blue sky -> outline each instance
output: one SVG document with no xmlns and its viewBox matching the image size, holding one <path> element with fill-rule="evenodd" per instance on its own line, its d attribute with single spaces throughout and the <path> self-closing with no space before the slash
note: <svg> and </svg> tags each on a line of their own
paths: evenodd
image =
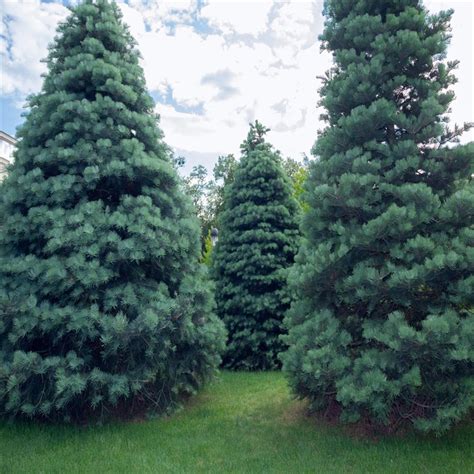
<svg viewBox="0 0 474 474">
<path fill-rule="evenodd" d="M 258 1 L 186 0 L 175 2 L 156 0 L 119 0 L 119 4 L 132 33 L 137 40 L 143 57 L 142 63 L 150 92 L 155 101 L 167 143 L 187 158 L 188 166 L 199 163 L 211 167 L 219 154 L 238 153 L 240 143 L 246 135 L 249 122 L 257 118 L 271 128 L 269 139 L 285 155 L 299 159 L 304 153 L 308 154 L 321 126 L 317 107 L 319 82 L 316 77 L 323 74 L 330 64 L 330 56 L 320 52 L 317 37 L 322 30 L 322 2 L 296 1 L 289 2 L 265 0 Z M 2 4 L 2 24 L 0 32 L 1 75 L 0 128 L 12 135 L 20 122 L 26 95 L 39 91 L 45 66 L 39 61 L 47 55 L 47 46 L 54 36 L 56 26 L 69 13 L 64 4 L 75 2 L 53 0 L 0 0 Z M 473 106 L 473 2 L 469 0 L 426 0 L 425 4 L 433 11 L 445 8 L 455 8 L 452 43 L 448 58 L 461 60 L 455 92 L 458 98 L 453 107 L 453 121 L 474 121 Z M 473 140 L 472 133 L 463 140 Z"/>
</svg>

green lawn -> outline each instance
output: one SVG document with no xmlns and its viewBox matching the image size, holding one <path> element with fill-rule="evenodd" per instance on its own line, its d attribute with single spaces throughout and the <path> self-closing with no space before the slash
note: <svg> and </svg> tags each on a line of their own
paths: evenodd
<svg viewBox="0 0 474 474">
<path fill-rule="evenodd" d="M 377 441 L 355 439 L 343 433 L 340 428 L 322 425 L 304 415 L 301 404 L 291 399 L 284 377 L 278 373 L 224 373 L 216 381 L 195 398 L 181 411 L 170 418 L 134 423 L 115 423 L 100 427 L 83 428 L 67 426 L 36 426 L 32 424 L 0 424 L 0 473 L 24 473 L 121 472 L 194 473 L 198 472 L 285 473 L 335 472 L 342 473 L 370 472 L 379 473 L 397 472 L 404 473 L 463 473 L 474 472 L 473 427 L 466 426 L 458 428 L 443 438 L 411 435 L 405 438 L 389 438 Z"/>
</svg>

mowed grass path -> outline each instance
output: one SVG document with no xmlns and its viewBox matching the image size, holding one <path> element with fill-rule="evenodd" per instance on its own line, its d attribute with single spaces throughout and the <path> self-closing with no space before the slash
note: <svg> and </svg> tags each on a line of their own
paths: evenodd
<svg viewBox="0 0 474 474">
<path fill-rule="evenodd" d="M 331 473 L 391 473 L 465 473 L 474 472 L 474 427 L 466 425 L 458 428 L 440 439 L 430 436 L 411 435 L 404 438 L 385 438 L 377 441 L 352 438 L 339 427 L 326 425 L 306 416 L 301 402 L 292 400 L 284 377 L 279 373 L 223 373 L 210 385 L 172 417 L 133 423 L 114 423 L 103 426 L 81 427 L 0 423 L 0 473 L 144 473 Z"/>
</svg>

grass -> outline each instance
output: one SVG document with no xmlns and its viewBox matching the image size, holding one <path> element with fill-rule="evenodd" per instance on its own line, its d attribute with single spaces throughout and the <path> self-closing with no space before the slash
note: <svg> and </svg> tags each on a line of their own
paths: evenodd
<svg viewBox="0 0 474 474">
<path fill-rule="evenodd" d="M 467 425 L 458 428 L 442 438 L 412 434 L 403 438 L 385 438 L 378 441 L 356 439 L 344 433 L 340 427 L 326 425 L 306 416 L 301 403 L 291 399 L 284 377 L 279 373 L 224 373 L 173 417 L 133 423 L 115 423 L 87 428 L 28 424 L 0 424 L 0 473 L 143 473 L 314 473 L 318 472 L 357 473 L 463 473 L 474 472 L 474 427 Z"/>
</svg>

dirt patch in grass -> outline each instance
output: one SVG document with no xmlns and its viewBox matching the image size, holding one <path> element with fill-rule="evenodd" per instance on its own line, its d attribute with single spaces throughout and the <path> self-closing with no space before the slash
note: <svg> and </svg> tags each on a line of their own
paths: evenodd
<svg viewBox="0 0 474 474">
<path fill-rule="evenodd" d="M 280 418 L 282 422 L 288 425 L 292 425 L 302 421 L 310 419 L 309 412 L 308 402 L 304 400 L 294 400 L 283 412 Z"/>
<path fill-rule="evenodd" d="M 307 400 L 294 400 L 284 411 L 281 416 L 281 421 L 286 424 L 290 425 L 305 422 L 321 427 L 332 428 L 337 428 L 345 435 L 355 439 L 372 441 L 376 442 L 384 438 L 391 437 L 402 437 L 414 430 L 411 427 L 408 423 L 394 423 L 386 425 L 377 424 L 370 420 L 368 416 L 354 423 L 345 423 L 340 420 L 342 409 L 339 403 L 336 401 L 330 403 L 326 410 L 318 411 L 311 410 Z"/>
</svg>

